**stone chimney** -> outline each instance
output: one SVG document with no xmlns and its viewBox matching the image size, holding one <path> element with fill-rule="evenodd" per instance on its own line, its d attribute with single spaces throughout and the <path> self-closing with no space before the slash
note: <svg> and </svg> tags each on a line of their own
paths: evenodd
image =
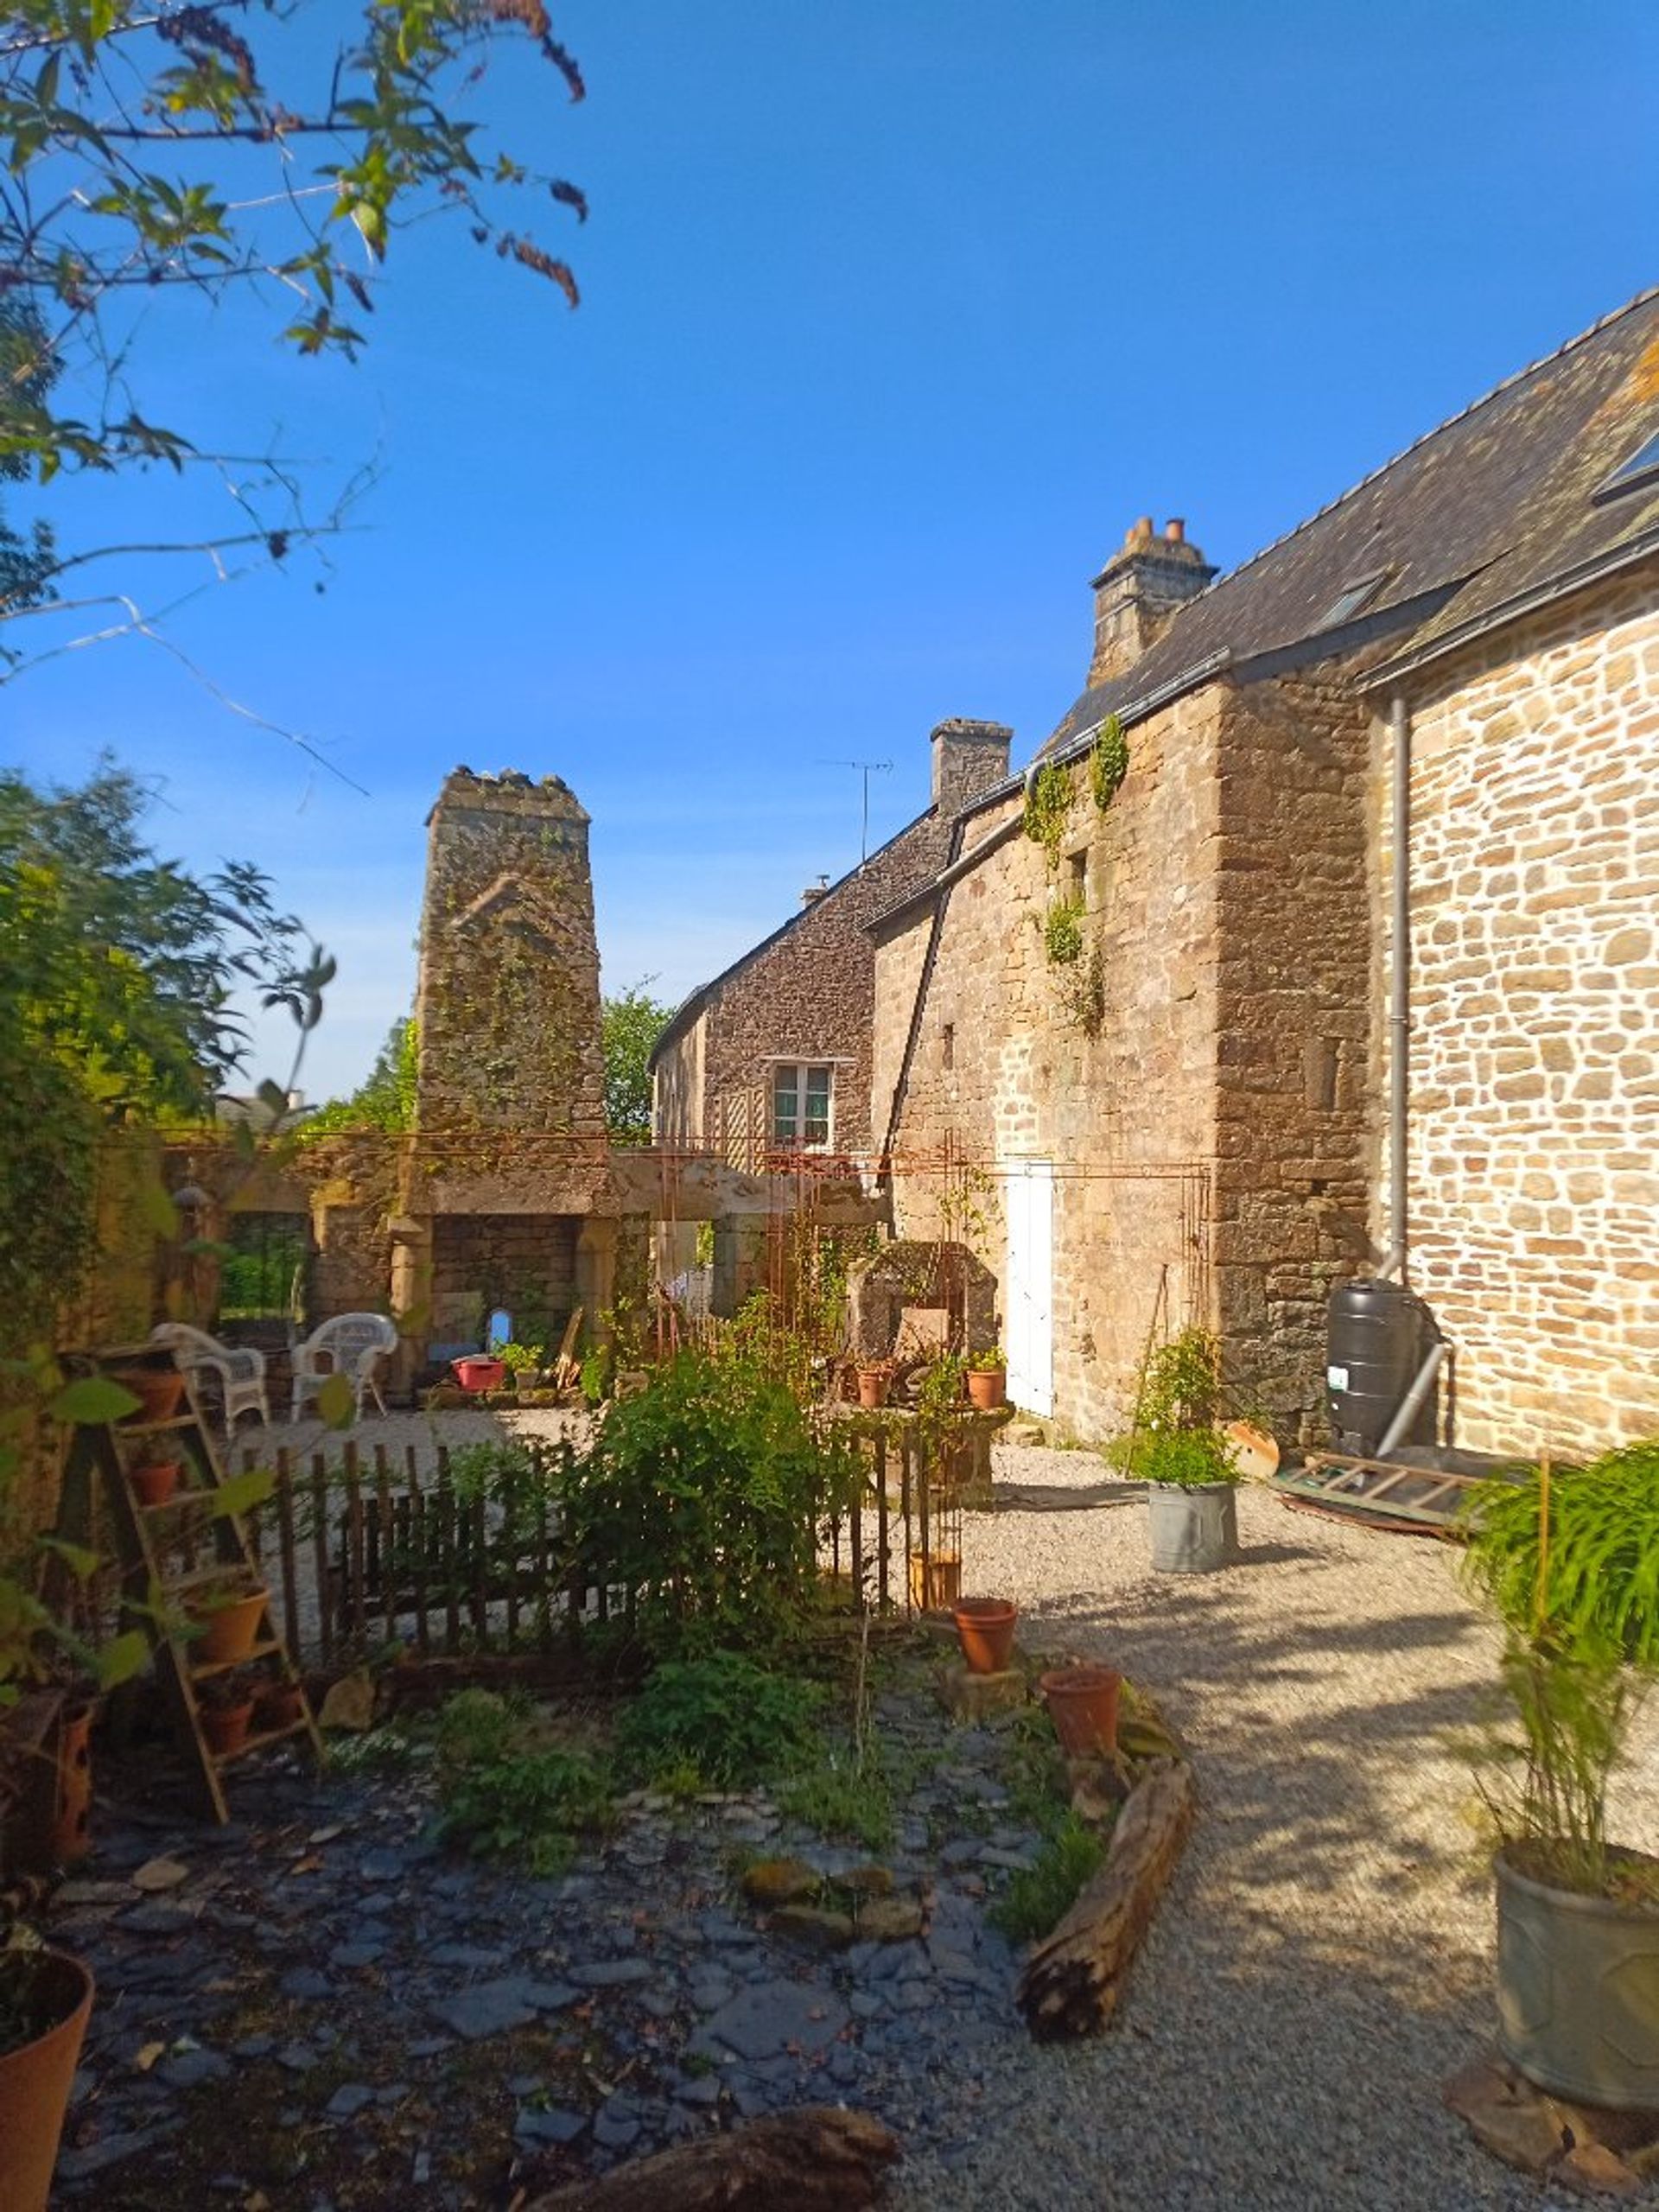
<svg viewBox="0 0 1659 2212">
<path fill-rule="evenodd" d="M 804 888 L 800 895 L 803 910 L 810 909 L 826 895 L 830 887 L 828 875 L 821 875 L 817 882 Z"/>
<path fill-rule="evenodd" d="M 604 1130 L 599 976 L 588 842 L 588 816 L 563 780 L 512 772 L 486 777 L 461 767 L 448 776 L 429 819 L 429 854 L 420 944 L 416 1121 L 422 1128 L 530 1130 L 601 1137 Z"/>
<path fill-rule="evenodd" d="M 1013 732 L 1009 725 L 954 717 L 942 722 L 932 730 L 931 796 L 933 805 L 945 814 L 954 814 L 976 797 L 1007 779 Z"/>
<path fill-rule="evenodd" d="M 1096 598 L 1095 639 L 1088 680 L 1090 687 L 1127 673 L 1163 632 L 1177 607 L 1198 594 L 1217 572 L 1196 546 L 1186 540 L 1185 520 L 1173 518 L 1160 537 L 1150 517 L 1142 517 L 1128 531 L 1122 548 L 1091 582 Z"/>
</svg>

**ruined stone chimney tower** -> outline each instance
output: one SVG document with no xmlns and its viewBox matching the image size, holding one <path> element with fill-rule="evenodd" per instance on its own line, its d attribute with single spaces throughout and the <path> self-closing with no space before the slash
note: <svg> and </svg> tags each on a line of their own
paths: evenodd
<svg viewBox="0 0 1659 2212">
<path fill-rule="evenodd" d="M 462 767 L 448 776 L 429 819 L 429 855 L 422 923 L 418 998 L 417 1124 L 423 1130 L 517 1129 L 602 1138 L 604 1122 L 599 977 L 586 813 L 563 780 L 510 772 L 487 777 Z"/>
<path fill-rule="evenodd" d="M 931 732 L 931 804 L 944 814 L 952 814 L 1007 777 L 1013 733 L 1011 727 L 995 722 L 954 717 L 938 724 Z"/>
<path fill-rule="evenodd" d="M 1090 687 L 1127 673 L 1162 633 L 1176 608 L 1201 592 L 1217 571 L 1186 538 L 1185 521 L 1172 518 L 1161 537 L 1155 534 L 1151 517 L 1143 517 L 1129 530 L 1122 549 L 1092 581 L 1096 606 L 1094 648 L 1087 681 Z"/>
</svg>

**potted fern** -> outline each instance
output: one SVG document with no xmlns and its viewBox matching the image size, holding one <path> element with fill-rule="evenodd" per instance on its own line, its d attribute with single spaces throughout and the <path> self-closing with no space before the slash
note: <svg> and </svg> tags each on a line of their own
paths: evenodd
<svg viewBox="0 0 1659 2212">
<path fill-rule="evenodd" d="M 1239 1474 L 1227 1437 L 1217 1425 L 1222 1392 L 1219 1341 L 1211 1332 L 1190 1326 L 1148 1354 L 1139 1382 L 1135 1419 L 1126 1458 L 1128 1471 L 1147 1482 L 1152 1566 L 1163 1573 L 1211 1572 L 1236 1562 L 1237 1555 L 1236 1492 Z"/>
<path fill-rule="evenodd" d="M 1481 1786 L 1501 1840 L 1496 1857 L 1499 2039 L 1503 2052 L 1532 2082 L 1552 2092 L 1613 2107 L 1659 2107 L 1659 1858 L 1607 1838 L 1607 1795 L 1638 1707 L 1659 1671 L 1659 1439 L 1611 1451 L 1586 1467 L 1484 1484 L 1471 1503 L 1467 1575 L 1505 1628 L 1501 1680 L 1518 1728 L 1475 1746 Z"/>
</svg>

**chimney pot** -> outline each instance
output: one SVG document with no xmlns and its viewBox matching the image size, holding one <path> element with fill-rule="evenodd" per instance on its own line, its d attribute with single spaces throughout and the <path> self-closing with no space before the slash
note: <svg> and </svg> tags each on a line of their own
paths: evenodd
<svg viewBox="0 0 1659 2212">
<path fill-rule="evenodd" d="M 1184 543 L 1185 531 L 1185 518 L 1174 518 L 1168 521 L 1166 531 L 1166 538 L 1173 543 Z"/>
<path fill-rule="evenodd" d="M 1125 544 L 1133 545 L 1150 541 L 1154 534 L 1153 518 L 1148 515 L 1138 518 L 1128 533 Z"/>
</svg>

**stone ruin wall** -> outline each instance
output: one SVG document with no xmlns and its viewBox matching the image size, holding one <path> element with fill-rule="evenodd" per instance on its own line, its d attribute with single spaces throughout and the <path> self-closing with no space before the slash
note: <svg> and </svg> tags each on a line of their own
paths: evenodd
<svg viewBox="0 0 1659 2212">
<path fill-rule="evenodd" d="M 492 1130 L 551 1133 L 603 1141 L 604 1121 L 599 976 L 586 812 L 558 778 L 481 777 L 462 768 L 447 778 L 431 815 L 421 938 L 417 1124 L 428 1139 Z"/>
<path fill-rule="evenodd" d="M 1455 1346 L 1457 1440 L 1475 1449 L 1588 1452 L 1659 1430 L 1659 575 L 1647 574 L 1555 608 L 1465 654 L 1413 709 L 1413 1021 L 1409 1161 L 1413 1278 Z M 1386 1083 L 1389 797 L 1387 737 L 1379 732 L 1376 776 L 1377 950 L 1374 1047 L 1379 1092 Z M 1379 1147 L 1374 1183 L 1374 1235 L 1386 1233 L 1386 1163 Z"/>
</svg>

